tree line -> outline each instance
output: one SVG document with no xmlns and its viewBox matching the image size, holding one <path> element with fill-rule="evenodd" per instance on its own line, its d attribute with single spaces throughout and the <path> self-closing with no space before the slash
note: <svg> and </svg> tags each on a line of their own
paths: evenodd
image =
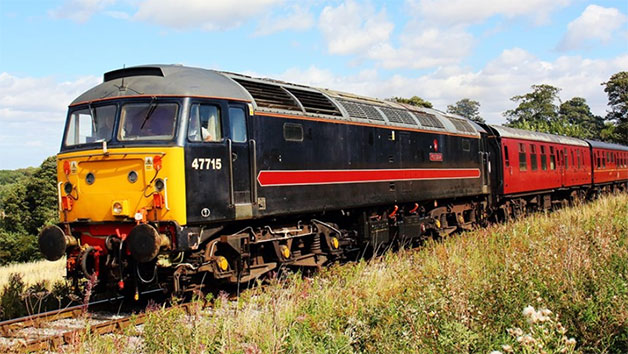
<svg viewBox="0 0 628 354">
<path fill-rule="evenodd" d="M 40 259 L 41 255 L 38 250 L 37 241 L 37 235 L 44 226 L 57 222 L 56 157 L 50 156 L 37 168 L 31 168 L 15 170 L 0 170 L 0 265 L 17 262 L 25 262 Z"/>
<path fill-rule="evenodd" d="M 522 129 L 587 139 L 598 140 L 623 144 L 628 144 L 628 72 L 623 71 L 612 75 L 608 81 L 601 84 L 608 97 L 608 112 L 604 117 L 593 114 L 585 99 L 581 97 L 575 97 L 563 102 L 559 95 L 561 89 L 547 84 L 531 85 L 532 91 L 521 95 L 513 96 L 510 100 L 518 104 L 515 108 L 505 111 L 503 115 L 507 121 L 506 126 Z M 464 98 L 447 107 L 447 112 L 465 117 L 479 123 L 486 123 L 479 113 L 480 103 L 469 98 Z M 411 98 L 404 98 L 394 97 L 392 101 L 430 108 L 434 108 L 430 102 L 419 97 L 415 96 Z"/>
</svg>

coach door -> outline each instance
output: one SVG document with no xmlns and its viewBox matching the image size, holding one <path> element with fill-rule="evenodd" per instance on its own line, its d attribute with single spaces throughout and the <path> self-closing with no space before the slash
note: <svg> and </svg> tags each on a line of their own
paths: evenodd
<svg viewBox="0 0 628 354">
<path fill-rule="evenodd" d="M 229 151 L 231 156 L 229 169 L 231 170 L 230 193 L 236 219 L 246 219 L 252 216 L 253 197 L 252 192 L 252 172 L 251 163 L 254 163 L 251 151 L 254 150 L 253 141 L 248 138 L 248 107 L 244 104 L 229 104 L 229 138 L 227 142 Z"/>
<path fill-rule="evenodd" d="M 565 175 L 566 163 L 565 159 L 565 155 L 566 149 L 560 149 L 560 148 L 556 150 L 559 154 L 559 160 L 558 158 L 559 163 L 560 183 L 561 186 L 565 186 Z"/>
</svg>

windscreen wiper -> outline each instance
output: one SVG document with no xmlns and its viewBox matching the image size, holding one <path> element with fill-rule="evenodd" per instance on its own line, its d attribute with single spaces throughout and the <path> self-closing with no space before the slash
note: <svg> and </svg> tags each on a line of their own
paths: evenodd
<svg viewBox="0 0 628 354">
<path fill-rule="evenodd" d="M 158 105 L 154 102 L 156 98 L 152 96 L 150 105 L 146 115 L 141 126 L 140 125 L 140 130 L 143 129 L 146 123 L 151 116 L 152 114 L 155 110 L 157 106 Z"/>
</svg>

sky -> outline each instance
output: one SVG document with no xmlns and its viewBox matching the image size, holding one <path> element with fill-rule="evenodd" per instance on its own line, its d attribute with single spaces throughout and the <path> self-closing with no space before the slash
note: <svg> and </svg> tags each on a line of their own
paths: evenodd
<svg viewBox="0 0 628 354">
<path fill-rule="evenodd" d="M 78 95 L 101 82 L 105 72 L 127 66 L 161 63 L 186 65 L 265 77 L 381 98 L 421 96 L 441 110 L 465 97 L 481 102 L 480 113 L 490 124 L 505 123 L 503 112 L 516 106 L 511 97 L 529 92 L 533 84 L 549 84 L 559 88 L 562 102 L 578 96 L 585 98 L 595 114 L 605 116 L 608 106 L 602 84 L 616 72 L 628 70 L 628 0 L 583 1 L 579 0 L 393 0 L 389 1 L 257 0 L 0 0 L 0 169 L 12 169 L 39 165 L 45 158 L 58 153 L 68 104 Z"/>
</svg>

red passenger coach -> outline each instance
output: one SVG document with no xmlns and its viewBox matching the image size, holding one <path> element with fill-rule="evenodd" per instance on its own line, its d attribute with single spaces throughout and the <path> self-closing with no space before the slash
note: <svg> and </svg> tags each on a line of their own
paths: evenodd
<svg viewBox="0 0 628 354">
<path fill-rule="evenodd" d="M 628 180 L 628 147 L 620 145 L 588 140 L 587 141 L 591 147 L 591 151 L 593 162 L 593 182 L 597 187 L 608 188 L 620 187 L 621 188 L 627 188 Z"/>
<path fill-rule="evenodd" d="M 501 149 L 503 173 L 503 195 L 519 195 L 534 194 L 545 191 L 551 192 L 558 189 L 569 190 L 576 190 L 590 187 L 592 181 L 591 170 L 591 157 L 588 143 L 584 140 L 499 126 L 491 126 L 499 136 Z"/>
</svg>

